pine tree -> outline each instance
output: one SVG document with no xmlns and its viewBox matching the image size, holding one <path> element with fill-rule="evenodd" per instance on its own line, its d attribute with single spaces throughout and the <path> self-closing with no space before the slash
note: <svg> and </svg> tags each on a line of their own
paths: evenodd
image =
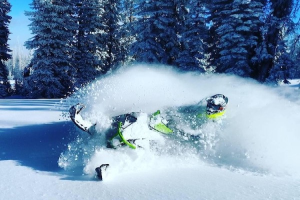
<svg viewBox="0 0 300 200">
<path fill-rule="evenodd" d="M 290 66 L 277 66 L 288 62 L 283 60 L 287 60 L 287 53 L 285 50 L 286 48 L 283 40 L 284 40 L 285 35 L 292 24 L 291 20 L 290 15 L 292 11 L 293 4 L 293 0 L 282 1 L 272 0 L 267 0 L 264 8 L 265 12 L 264 16 L 261 20 L 263 21 L 264 25 L 261 30 L 262 39 L 256 49 L 256 56 L 254 57 L 254 61 L 256 64 L 256 68 L 253 77 L 261 82 L 275 82 L 281 75 L 283 69 L 288 70 Z M 282 62 L 280 56 L 283 54 Z M 276 75 L 277 71 L 280 74 Z M 287 72 L 284 74 L 288 74 L 288 71 Z"/>
<path fill-rule="evenodd" d="M 155 63 L 160 63 L 161 58 L 164 54 L 164 51 L 162 47 L 159 42 L 159 38 L 157 37 L 159 34 L 159 30 L 155 27 L 155 23 L 158 19 L 158 16 L 154 13 L 159 9 L 156 3 L 158 1 L 150 1 L 152 0 L 146 1 L 142 0 L 139 4 L 137 13 L 138 19 L 135 24 L 135 30 L 134 30 L 136 37 L 136 41 L 133 45 L 131 51 L 131 55 L 132 53 L 134 59 L 138 62 Z"/>
<path fill-rule="evenodd" d="M 294 76 L 296 71 L 295 64 L 290 57 L 290 56 L 288 53 L 284 52 L 276 62 L 273 67 L 270 71 L 270 76 L 265 80 L 270 83 L 278 83 L 278 81 L 282 80 L 286 80 L 290 78 L 294 78 Z"/>
<path fill-rule="evenodd" d="M 121 0 L 121 31 L 120 29 L 121 35 L 121 47 L 122 45 L 121 53 L 123 56 L 122 61 L 122 65 L 128 64 L 134 62 L 134 60 L 131 54 L 130 55 L 130 50 L 133 44 L 136 39 L 134 32 L 134 27 L 136 20 L 135 13 L 135 9 L 136 5 L 135 0 Z"/>
<path fill-rule="evenodd" d="M 206 19 L 207 11 L 205 7 L 205 3 L 198 0 L 191 0 L 187 6 L 189 12 L 184 13 L 179 15 L 185 16 L 183 22 L 180 27 L 182 27 L 180 40 L 181 42 L 181 50 L 178 56 L 177 62 L 180 69 L 187 70 L 191 70 L 204 71 L 207 66 L 206 60 L 207 55 L 205 55 L 207 47 L 207 45 L 203 42 L 207 40 L 208 34 L 208 28 L 206 25 Z"/>
<path fill-rule="evenodd" d="M 170 22 L 166 27 L 171 29 L 172 31 L 170 36 L 172 36 L 172 40 L 168 41 L 167 45 L 166 45 L 169 53 L 168 53 L 171 58 L 172 63 L 167 63 L 176 66 L 180 69 L 183 70 L 190 70 L 195 67 L 194 66 L 190 67 L 185 66 L 184 64 L 182 65 L 181 59 L 182 52 L 188 48 L 190 48 L 185 45 L 186 44 L 185 35 L 184 35 L 189 29 L 188 24 L 190 24 L 186 22 L 188 18 L 188 10 L 187 5 L 189 1 L 187 0 L 173 0 L 172 4 L 169 4 L 170 14 L 165 18 L 171 18 Z M 168 47 L 169 46 L 171 46 L 171 48 Z"/>
<path fill-rule="evenodd" d="M 293 42 L 290 46 L 292 47 L 291 56 L 292 61 L 295 65 L 295 69 L 293 70 L 295 70 L 293 74 L 294 76 L 294 78 L 300 78 L 300 44 L 296 42 L 296 44 L 294 44 L 297 39 L 293 38 Z"/>
<path fill-rule="evenodd" d="M 10 85 L 8 81 L 8 71 L 5 62 L 11 58 L 11 55 L 8 53 L 12 51 L 10 50 L 7 41 L 8 43 L 9 31 L 8 26 L 12 17 L 7 14 L 10 12 L 11 7 L 10 3 L 6 0 L 0 0 L 0 97 L 2 98 L 8 96 L 9 92 Z"/>
<path fill-rule="evenodd" d="M 255 48 L 258 44 L 260 34 L 259 29 L 261 25 L 259 18 L 262 14 L 262 10 L 263 4 L 259 1 L 233 0 L 216 0 L 211 2 L 210 7 L 209 6 L 211 14 L 209 18 L 212 22 L 212 25 L 210 29 L 210 37 L 208 41 L 210 45 L 209 50 L 211 54 L 210 61 L 212 67 L 214 67 L 216 72 L 225 73 L 231 73 L 246 77 L 250 77 L 253 72 L 251 59 L 255 54 Z"/>
<path fill-rule="evenodd" d="M 121 65 L 125 59 L 125 55 L 126 50 L 124 50 L 124 46 L 122 46 L 122 42 L 123 30 L 121 27 L 122 23 L 121 17 L 121 13 L 120 0 L 102 0 L 102 12 L 100 13 L 101 19 L 100 24 L 101 22 L 103 26 L 100 37 L 101 37 L 100 50 L 99 55 L 102 61 L 102 65 L 101 70 L 104 74 L 108 71 L 112 70 Z"/>
<path fill-rule="evenodd" d="M 180 23 L 178 19 L 178 11 L 176 1 L 162 0 L 150 0 L 146 1 L 142 1 L 140 5 L 140 12 L 138 12 L 139 19 L 137 23 L 136 33 L 137 35 L 137 40 L 132 49 L 135 53 L 134 57 L 138 62 L 159 63 L 161 64 L 176 65 L 176 61 L 180 50 L 180 42 L 178 38 L 179 33 L 178 30 Z"/>
<path fill-rule="evenodd" d="M 294 78 L 294 76 L 296 72 L 296 65 L 294 61 L 293 62 L 292 54 L 288 46 L 287 47 L 288 42 L 285 38 L 287 34 L 288 35 L 290 31 L 289 29 L 289 25 L 288 25 L 284 32 L 280 33 L 280 40 L 277 44 L 277 46 L 273 60 L 273 66 L 270 70 L 268 74 L 269 74 L 265 81 L 268 83 L 278 84 L 277 83 L 282 80 L 286 80 L 290 78 Z"/>
<path fill-rule="evenodd" d="M 97 54 L 100 49 L 99 48 L 101 42 L 101 38 L 100 31 L 103 27 L 100 20 L 99 13 L 102 11 L 98 0 L 75 0 L 74 3 L 75 12 L 74 16 L 77 22 L 78 26 L 78 30 L 76 36 L 75 46 L 77 47 L 77 52 L 76 50 L 73 66 L 77 69 L 76 82 L 76 86 L 79 87 L 95 79 L 98 74 L 101 67 L 101 60 Z"/>
<path fill-rule="evenodd" d="M 25 93 L 27 97 L 34 98 L 60 98 L 68 96 L 72 93 L 74 86 L 75 68 L 71 66 L 72 60 L 72 55 L 74 55 L 73 38 L 77 29 L 77 25 L 72 16 L 73 13 L 70 0 L 46 0 L 42 1 L 38 0 L 33 0 L 31 6 L 33 11 L 25 13 L 27 14 L 32 22 L 30 25 L 33 36 L 33 38 L 25 43 L 26 48 L 35 50 L 30 65 L 32 69 L 32 74 L 24 80 Z"/>
</svg>

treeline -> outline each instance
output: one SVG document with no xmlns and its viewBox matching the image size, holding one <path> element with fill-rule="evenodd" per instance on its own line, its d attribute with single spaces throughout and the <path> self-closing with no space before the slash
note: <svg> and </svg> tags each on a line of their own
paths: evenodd
<svg viewBox="0 0 300 200">
<path fill-rule="evenodd" d="M 137 62 L 166 64 L 171 65 L 183 71 L 195 71 L 217 73 L 230 73 L 245 77 L 250 77 L 261 82 L 276 83 L 276 81 L 299 75 L 299 51 L 298 42 L 299 38 L 297 34 L 298 22 L 294 20 L 300 6 L 298 1 L 286 0 L 144 0 L 33 0 L 31 7 L 32 11 L 25 12 L 31 21 L 30 28 L 34 36 L 25 43 L 26 48 L 34 52 L 29 64 L 26 68 L 30 70 L 29 76 L 24 77 L 17 89 L 19 93 L 29 98 L 61 98 L 69 96 L 76 89 L 92 81 L 97 77 L 114 70 L 121 66 Z M 6 44 L 9 32 L 7 26 L 11 18 L 7 14 L 10 7 L 9 2 L 1 0 L 2 4 L 0 27 L 1 40 L 0 65 L 0 76 L 2 83 L 0 91 L 3 97 L 7 88 L 7 70 L 3 63 L 10 58 L 10 49 Z"/>
</svg>

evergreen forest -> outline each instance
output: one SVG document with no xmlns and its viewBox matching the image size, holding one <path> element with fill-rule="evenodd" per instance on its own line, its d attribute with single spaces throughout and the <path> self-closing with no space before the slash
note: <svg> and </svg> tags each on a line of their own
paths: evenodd
<svg viewBox="0 0 300 200">
<path fill-rule="evenodd" d="M 300 77 L 300 49 L 299 16 L 300 0 L 295 0 L 32 0 L 31 9 L 25 13 L 31 22 L 29 27 L 33 37 L 28 39 L 24 45 L 32 54 L 21 57 L 11 50 L 8 44 L 10 31 L 9 24 L 12 18 L 9 14 L 11 6 L 8 0 L 0 0 L 0 98 L 17 95 L 27 98 L 66 98 L 79 88 L 106 74 L 125 66 L 139 63 L 169 65 L 183 72 L 191 71 L 199 73 L 225 73 L 253 79 L 261 83 L 276 84 L 280 81 Z M 14 79 L 14 88 L 10 84 L 9 79 Z"/>
</svg>

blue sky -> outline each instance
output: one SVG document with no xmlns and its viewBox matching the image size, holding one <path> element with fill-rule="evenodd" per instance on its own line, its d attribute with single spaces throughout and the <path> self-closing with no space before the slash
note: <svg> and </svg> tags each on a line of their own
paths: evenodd
<svg viewBox="0 0 300 200">
<path fill-rule="evenodd" d="M 26 16 L 24 14 L 25 10 L 28 11 L 30 10 L 30 6 L 29 4 L 33 1 L 31 0 L 9 0 L 9 1 L 12 6 L 11 11 L 9 14 L 12 18 L 9 28 L 11 33 L 9 38 L 10 38 L 9 44 L 11 49 L 15 49 L 17 46 L 18 48 L 23 46 L 25 41 L 26 41 L 31 37 L 31 32 L 29 29 L 28 25 L 30 22 Z"/>
</svg>

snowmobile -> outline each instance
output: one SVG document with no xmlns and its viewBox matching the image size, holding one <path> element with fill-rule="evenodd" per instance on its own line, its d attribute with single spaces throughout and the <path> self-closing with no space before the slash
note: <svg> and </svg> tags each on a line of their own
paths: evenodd
<svg viewBox="0 0 300 200">
<path fill-rule="evenodd" d="M 184 106 L 177 108 L 175 112 L 190 116 L 184 117 L 194 121 L 193 125 L 195 121 L 200 121 L 200 119 L 214 120 L 219 118 L 224 115 L 228 102 L 228 98 L 221 94 L 217 94 L 200 101 L 197 105 Z M 128 138 L 123 135 L 124 130 L 136 123 L 138 118 L 141 113 L 139 112 L 132 112 L 112 117 L 111 122 L 111 131 L 109 131 L 106 138 L 107 140 L 107 148 L 111 148 L 116 149 L 122 146 L 129 146 L 131 149 L 144 148 L 137 142 L 146 139 L 144 138 Z M 149 115 L 147 121 L 149 129 L 160 133 L 165 135 L 169 135 L 173 133 L 175 128 L 168 124 L 171 120 L 165 119 L 160 110 L 157 111 Z M 69 109 L 70 117 L 71 119 L 77 127 L 91 135 L 96 133 L 95 124 L 83 119 L 80 113 L 86 107 L 82 104 L 76 104 Z M 95 169 L 97 176 L 102 181 L 102 174 L 109 166 L 109 164 L 103 164 Z M 117 137 L 118 139 L 119 143 L 115 144 L 114 142 Z M 172 111 L 171 114 L 169 112 L 169 116 L 172 115 Z"/>
</svg>

